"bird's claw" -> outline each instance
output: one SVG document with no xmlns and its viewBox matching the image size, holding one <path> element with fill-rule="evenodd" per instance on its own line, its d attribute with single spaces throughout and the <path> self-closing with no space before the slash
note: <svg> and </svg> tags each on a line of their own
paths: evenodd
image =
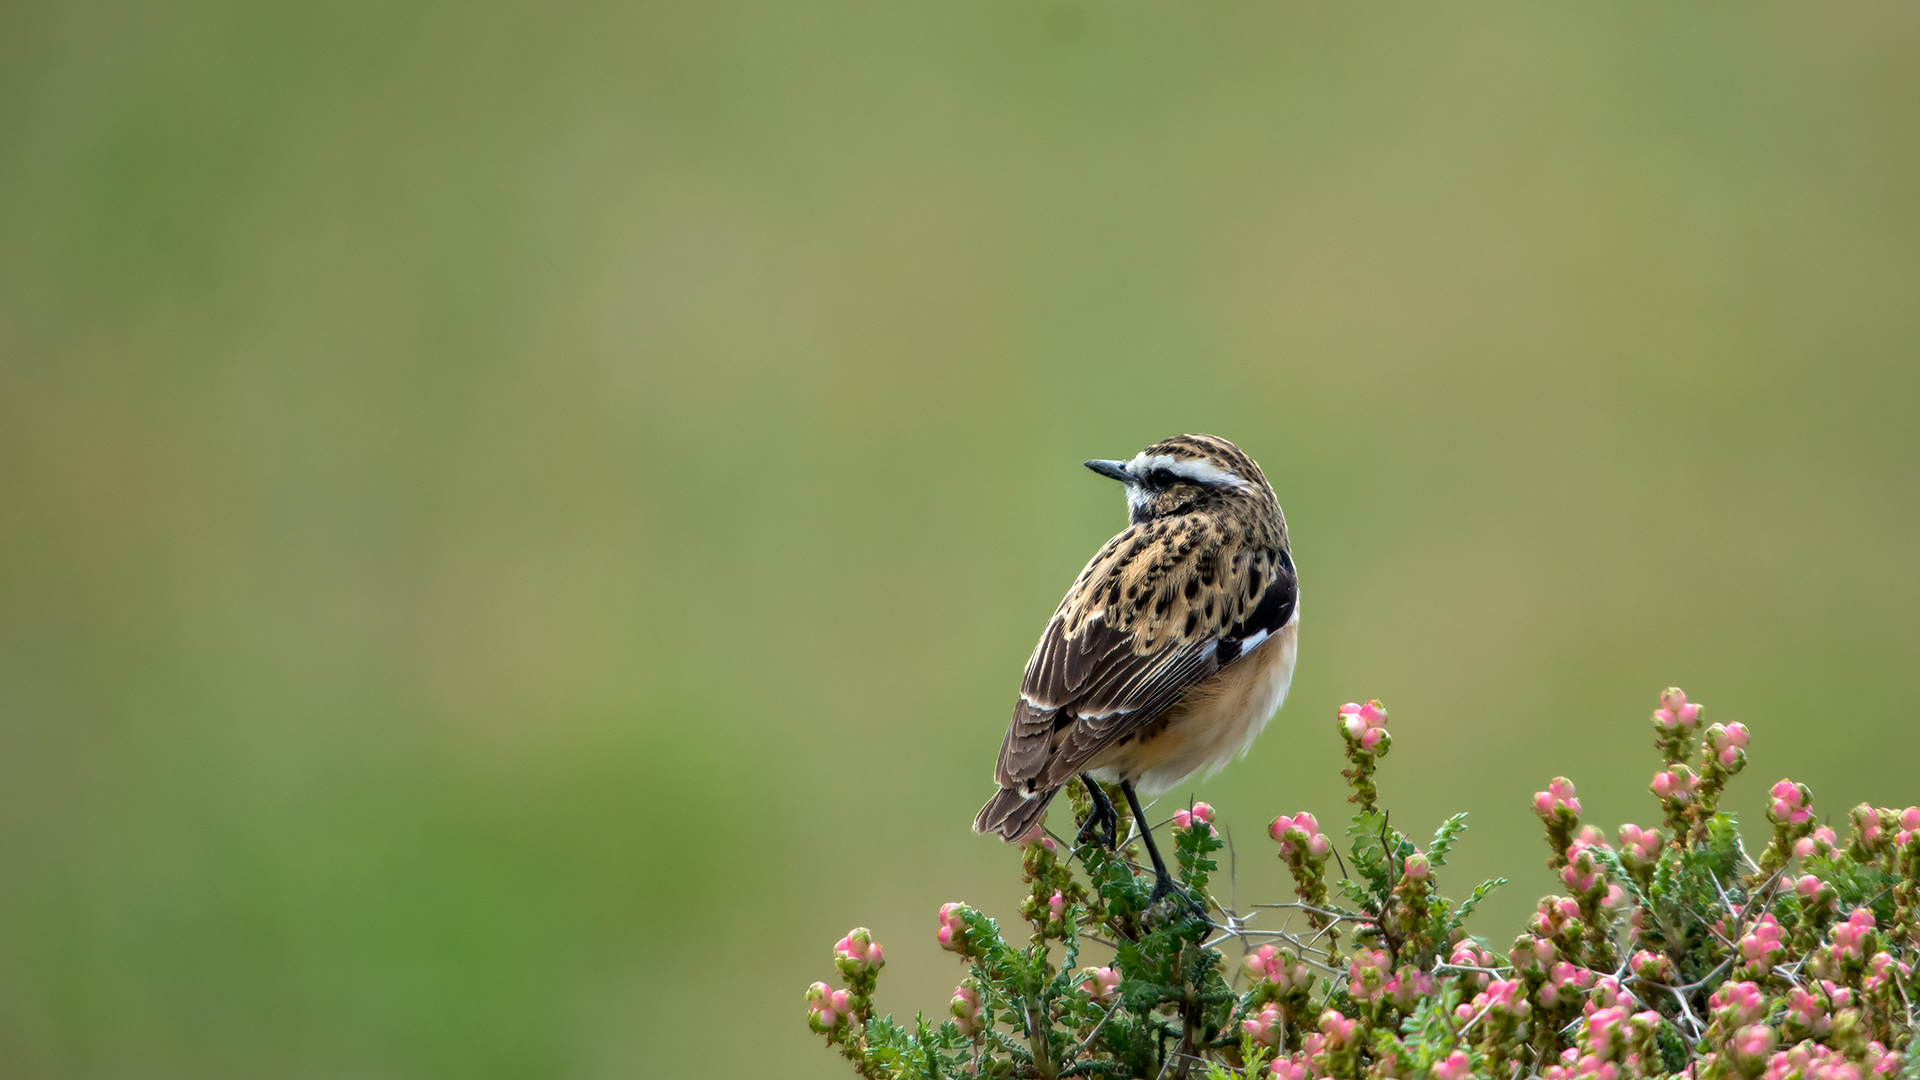
<svg viewBox="0 0 1920 1080">
<path fill-rule="evenodd" d="M 1102 846 L 1109 851 L 1116 849 L 1118 841 L 1118 812 L 1109 805 L 1094 807 L 1076 836 L 1075 846 L 1084 845 L 1089 838 L 1101 834 Z"/>
<path fill-rule="evenodd" d="M 1149 897 L 1149 907 L 1171 896 L 1177 897 L 1192 916 L 1203 922 L 1209 921 L 1207 916 L 1205 907 L 1184 889 L 1176 885 L 1170 876 L 1159 876 Z"/>
</svg>

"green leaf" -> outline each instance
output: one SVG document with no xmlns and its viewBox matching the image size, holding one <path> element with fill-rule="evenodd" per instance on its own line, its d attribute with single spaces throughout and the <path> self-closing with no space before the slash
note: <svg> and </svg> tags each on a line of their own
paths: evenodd
<svg viewBox="0 0 1920 1080">
<path fill-rule="evenodd" d="M 1481 901 L 1495 889 L 1507 883 L 1507 878 L 1494 878 L 1486 881 L 1475 888 L 1471 896 L 1461 906 L 1459 912 L 1459 918 L 1462 923 L 1466 920 Z"/>
<path fill-rule="evenodd" d="M 1436 832 L 1427 850 L 1427 854 L 1431 864 L 1436 867 L 1444 866 L 1447 856 L 1459 835 L 1465 831 L 1468 814 L 1463 812 L 1453 816 L 1443 823 Z"/>
</svg>

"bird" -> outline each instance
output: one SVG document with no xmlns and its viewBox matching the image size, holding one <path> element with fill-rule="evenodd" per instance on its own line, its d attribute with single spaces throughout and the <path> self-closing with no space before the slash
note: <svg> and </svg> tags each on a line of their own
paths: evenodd
<svg viewBox="0 0 1920 1080">
<path fill-rule="evenodd" d="M 1247 750 L 1286 698 L 1297 656 L 1299 589 L 1285 519 L 1273 489 L 1254 460 L 1225 438 L 1189 433 L 1154 443 L 1128 460 L 1088 460 L 1084 467 L 1124 485 L 1129 522 L 1086 565 L 1048 622 L 1028 663 L 993 775 L 999 790 L 976 815 L 974 830 L 1017 842 L 1040 822 L 1057 791 L 1078 777 L 1094 803 L 1077 843 L 1101 829 L 1106 848 L 1116 847 L 1119 815 L 1097 781 L 1118 785 L 1146 844 L 1156 877 L 1151 903 L 1175 891 L 1140 804 L 1202 773 L 1209 777 Z"/>
</svg>

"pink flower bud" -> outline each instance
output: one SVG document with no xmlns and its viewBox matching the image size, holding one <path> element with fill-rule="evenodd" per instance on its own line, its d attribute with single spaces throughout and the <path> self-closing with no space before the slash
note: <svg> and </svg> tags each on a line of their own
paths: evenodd
<svg viewBox="0 0 1920 1080">
<path fill-rule="evenodd" d="M 1264 1009 L 1242 1022 L 1243 1031 L 1257 1044 L 1272 1047 L 1277 1047 L 1282 1028 L 1280 1011 L 1276 1005 L 1268 1004 Z"/>
<path fill-rule="evenodd" d="M 1717 1015 L 1723 1015 L 1739 1026 L 1751 1024 L 1765 1015 L 1766 1003 L 1757 985 L 1747 981 L 1729 981 L 1721 986 L 1708 1000 Z"/>
<path fill-rule="evenodd" d="M 1366 750 L 1373 751 L 1388 736 L 1385 727 L 1387 714 L 1378 701 L 1370 701 L 1363 705 L 1349 702 L 1339 709 L 1341 729 L 1350 741 L 1357 742 Z"/>
<path fill-rule="evenodd" d="M 1356 1021 L 1347 1018 L 1336 1010 L 1328 1009 L 1320 1016 L 1320 1029 L 1329 1045 L 1338 1046 L 1347 1044 L 1352 1038 Z"/>
<path fill-rule="evenodd" d="M 1284 842 L 1286 833 L 1294 827 L 1294 819 L 1286 815 L 1280 815 L 1271 822 L 1269 828 L 1270 837 L 1277 842 Z"/>
<path fill-rule="evenodd" d="M 970 1038 L 981 1034 L 987 1026 L 984 1009 L 977 991 L 969 983 L 962 983 L 956 989 L 950 1004 L 950 1010 L 962 1035 Z"/>
<path fill-rule="evenodd" d="M 1447 1057 L 1433 1066 L 1432 1073 L 1434 1080 L 1465 1080 L 1470 1071 L 1470 1062 L 1467 1054 L 1461 1050 L 1455 1050 Z"/>
<path fill-rule="evenodd" d="M 849 996 L 846 990 L 831 991 L 824 982 L 816 982 L 809 987 L 805 996 L 809 1006 L 809 1024 L 814 1030 L 823 1032 L 831 1030 L 849 1013 Z"/>
<path fill-rule="evenodd" d="M 1629 962 L 1629 968 L 1637 978 L 1650 982 L 1670 985 L 1674 972 L 1673 964 L 1665 955 L 1647 950 L 1640 950 L 1633 955 Z"/>
<path fill-rule="evenodd" d="M 966 937 L 967 928 L 964 918 L 965 905 L 958 902 L 949 902 L 941 907 L 939 914 L 940 927 L 937 933 L 938 940 L 943 949 L 961 953 L 965 956 L 967 946 Z"/>
<path fill-rule="evenodd" d="M 1417 852 L 1406 858 L 1403 867 L 1403 876 L 1408 879 L 1418 881 L 1423 881 L 1429 878 L 1431 871 L 1430 859 L 1423 854 Z"/>
<path fill-rule="evenodd" d="M 1308 1064 L 1298 1056 L 1275 1059 L 1270 1065 L 1268 1071 L 1273 1080 L 1308 1080 L 1311 1074 Z"/>
<path fill-rule="evenodd" d="M 1534 807 L 1538 815 L 1544 819 L 1551 820 L 1563 812 L 1576 817 L 1580 814 L 1580 805 L 1576 797 L 1573 783 L 1565 777 L 1555 777 L 1546 790 L 1534 795 Z"/>
<path fill-rule="evenodd" d="M 1184 831 L 1191 827 L 1192 817 L 1188 810 L 1183 809 L 1175 811 L 1172 817 L 1173 828 Z"/>
<path fill-rule="evenodd" d="M 844 973 L 850 976 L 869 970 L 878 969 L 884 965 L 882 950 L 877 942 L 872 942 L 868 929 L 861 927 L 852 930 L 835 945 L 836 966 Z"/>
<path fill-rule="evenodd" d="M 1063 918 L 1066 901 L 1062 893 L 1056 890 L 1049 899 L 1048 905 L 1050 920 L 1057 922 Z"/>
<path fill-rule="evenodd" d="M 1082 987 L 1094 1000 L 1103 1004 L 1111 1001 L 1119 984 L 1122 980 L 1120 975 L 1110 967 L 1084 969 Z"/>
<path fill-rule="evenodd" d="M 1900 824 L 1902 829 L 1911 832 L 1920 831 L 1920 807 L 1908 807 L 1900 814 Z"/>
<path fill-rule="evenodd" d="M 1776 1037 L 1771 1028 L 1757 1024 L 1743 1027 L 1735 1033 L 1732 1043 L 1734 1055 L 1752 1060 L 1760 1059 L 1771 1053 L 1776 1042 Z"/>
<path fill-rule="evenodd" d="M 1278 952 L 1273 945 L 1263 945 L 1259 949 L 1248 952 L 1243 959 L 1243 963 L 1251 979 L 1256 980 L 1268 979 L 1267 966 Z"/>
</svg>

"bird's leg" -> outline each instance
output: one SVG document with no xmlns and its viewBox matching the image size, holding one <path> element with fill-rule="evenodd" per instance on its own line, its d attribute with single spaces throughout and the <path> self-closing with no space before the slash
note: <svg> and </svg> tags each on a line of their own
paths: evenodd
<svg viewBox="0 0 1920 1080">
<path fill-rule="evenodd" d="M 1083 773 L 1079 775 L 1092 801 L 1092 810 L 1076 838 L 1076 846 L 1085 843 L 1088 838 L 1104 831 L 1104 847 L 1110 851 L 1117 847 L 1118 813 L 1110 800 L 1100 786 L 1090 775 Z"/>
<path fill-rule="evenodd" d="M 1133 784 L 1123 780 L 1120 787 L 1131 809 L 1154 868 L 1156 880 L 1149 902 L 1154 903 L 1177 892 L 1197 918 L 1206 921 L 1205 908 L 1177 886 L 1168 871 L 1153 840 L 1147 818 L 1137 797 Z"/>
</svg>

